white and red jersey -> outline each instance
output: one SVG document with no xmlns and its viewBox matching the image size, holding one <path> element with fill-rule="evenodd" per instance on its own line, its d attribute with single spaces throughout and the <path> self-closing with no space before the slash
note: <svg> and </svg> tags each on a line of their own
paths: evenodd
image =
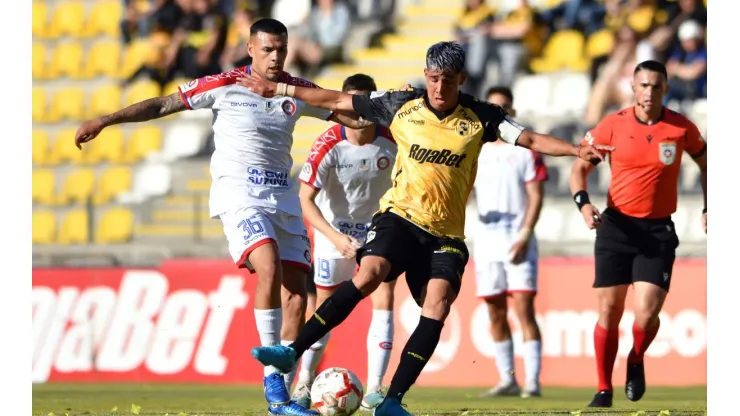
<svg viewBox="0 0 740 416">
<path fill-rule="evenodd" d="M 308 116 L 327 120 L 333 115 L 331 111 L 312 107 L 291 97 L 277 96 L 268 99 L 251 92 L 245 87 L 236 84 L 236 79 L 242 72 L 251 73 L 250 66 L 245 66 L 231 71 L 194 80 L 179 86 L 179 92 L 188 109 L 200 109 L 207 108 L 212 110 L 215 147 L 210 166 L 212 181 L 209 204 L 211 217 L 217 217 L 224 212 L 244 207 L 262 207 L 275 208 L 293 215 L 301 215 L 300 205 L 290 172 L 293 164 L 291 153 L 295 124 L 300 116 Z M 307 87 L 318 87 L 311 82 L 282 73 L 280 82 Z"/>
<path fill-rule="evenodd" d="M 501 247 L 494 255 L 508 256 L 509 249 L 517 237 L 524 219 L 528 203 L 526 184 L 532 181 L 544 181 L 548 179 L 548 172 L 541 155 L 522 147 L 497 143 L 483 145 L 478 161 L 478 170 L 474 186 L 478 214 L 482 229 L 476 235 L 476 246 L 480 243 L 488 247 Z"/>
<path fill-rule="evenodd" d="M 381 126 L 376 126 L 375 141 L 361 146 L 352 144 L 346 138 L 344 126 L 334 125 L 317 138 L 312 147 L 308 159 L 298 177 L 301 181 L 320 191 L 316 199 L 316 203 L 325 219 L 337 230 L 364 242 L 367 230 L 374 214 L 379 208 L 379 200 L 391 185 L 391 171 L 398 150 L 389 130 Z M 315 231 L 314 238 L 314 248 L 316 255 L 326 258 L 341 258 L 341 255 L 321 232 Z"/>
</svg>

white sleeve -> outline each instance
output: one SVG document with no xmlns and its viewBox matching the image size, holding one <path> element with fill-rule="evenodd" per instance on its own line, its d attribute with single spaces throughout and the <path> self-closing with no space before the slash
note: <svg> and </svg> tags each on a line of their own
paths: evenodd
<svg viewBox="0 0 740 416">
<path fill-rule="evenodd" d="M 527 151 L 523 162 L 524 166 L 523 165 L 524 171 L 524 178 L 525 182 L 529 182 L 535 179 L 537 174 L 535 166 L 534 154 L 530 151 Z"/>
<path fill-rule="evenodd" d="M 335 157 L 334 147 L 338 140 L 334 131 L 335 129 L 330 128 L 315 141 L 309 153 L 309 157 L 303 167 L 299 176 L 299 180 L 318 190 L 322 189 L 326 181 Z"/>
<path fill-rule="evenodd" d="M 521 133 L 525 128 L 519 124 L 510 117 L 509 116 L 505 116 L 503 121 L 499 124 L 499 135 L 501 139 L 510 144 L 516 144 L 516 142 Z"/>
<path fill-rule="evenodd" d="M 302 114 L 309 117 L 316 118 L 326 121 L 334 114 L 333 111 L 321 108 L 306 105 L 304 109 Z"/>
<path fill-rule="evenodd" d="M 192 80 L 187 83 L 180 85 L 178 88 L 182 99 L 188 109 L 193 110 L 207 108 L 212 108 L 215 103 L 218 96 L 222 91 L 224 86 L 228 84 L 228 79 L 211 76 L 201 78 Z"/>
</svg>

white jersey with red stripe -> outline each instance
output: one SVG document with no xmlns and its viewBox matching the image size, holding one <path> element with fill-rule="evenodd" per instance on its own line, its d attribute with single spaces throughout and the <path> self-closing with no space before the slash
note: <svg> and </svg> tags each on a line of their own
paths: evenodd
<svg viewBox="0 0 740 416">
<path fill-rule="evenodd" d="M 301 212 L 297 192 L 290 175 L 293 162 L 291 154 L 295 124 L 300 116 L 308 116 L 327 120 L 332 116 L 331 111 L 312 107 L 299 100 L 290 97 L 278 96 L 268 99 L 251 92 L 245 87 L 236 84 L 236 78 L 243 72 L 251 73 L 250 66 L 245 66 L 230 71 L 193 80 L 180 86 L 179 91 L 188 109 L 200 109 L 207 108 L 212 110 L 215 147 L 210 166 L 212 181 L 209 204 L 211 217 L 215 218 L 226 212 L 248 207 L 261 207 L 279 210 L 292 215 L 300 216 Z M 282 73 L 280 82 L 307 87 L 318 87 L 311 82 Z"/>
<path fill-rule="evenodd" d="M 304 166 L 299 177 L 301 181 L 320 191 L 315 201 L 325 219 L 338 231 L 351 236 L 363 242 L 372 217 L 379 208 L 379 200 L 391 185 L 391 169 L 397 153 L 397 147 L 389 130 L 381 126 L 376 126 L 375 140 L 362 146 L 354 145 L 347 140 L 344 126 L 334 125 L 317 138 L 312 147 L 307 161 Z M 317 230 L 314 235 L 314 257 L 331 258 L 342 258 L 341 253 Z"/>
<path fill-rule="evenodd" d="M 483 146 L 478 161 L 478 170 L 474 186 L 478 214 L 481 227 L 476 234 L 475 247 L 485 248 L 486 256 L 493 256 L 498 260 L 508 259 L 509 251 L 515 241 L 522 226 L 528 203 L 526 184 L 532 181 L 545 181 L 548 177 L 547 169 L 540 155 L 528 149 L 503 143 L 495 142 Z"/>
</svg>

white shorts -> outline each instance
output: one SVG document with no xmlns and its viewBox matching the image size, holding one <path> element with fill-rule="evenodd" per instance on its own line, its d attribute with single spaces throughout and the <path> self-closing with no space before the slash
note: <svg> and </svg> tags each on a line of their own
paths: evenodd
<svg viewBox="0 0 740 416">
<path fill-rule="evenodd" d="M 314 254 L 314 282 L 317 288 L 326 290 L 335 288 L 344 282 L 351 280 L 354 276 L 358 267 L 355 257 L 351 259 L 341 258 L 334 258 L 328 259 L 319 257 Z"/>
<path fill-rule="evenodd" d="M 488 298 L 515 293 L 537 293 L 538 258 L 537 241 L 531 241 L 529 247 L 529 251 L 524 261 L 516 265 L 507 260 L 501 260 L 491 256 L 479 255 L 475 257 L 474 261 L 476 273 L 476 296 L 484 298 Z"/>
<path fill-rule="evenodd" d="M 248 260 L 249 254 L 259 246 L 273 242 L 278 246 L 280 259 L 285 264 L 289 264 L 310 271 L 311 260 L 310 243 L 302 217 L 289 214 L 273 209 L 261 207 L 252 207 L 237 209 L 220 215 L 232 258 L 239 268 L 246 268 L 253 272 L 255 271 Z"/>
</svg>

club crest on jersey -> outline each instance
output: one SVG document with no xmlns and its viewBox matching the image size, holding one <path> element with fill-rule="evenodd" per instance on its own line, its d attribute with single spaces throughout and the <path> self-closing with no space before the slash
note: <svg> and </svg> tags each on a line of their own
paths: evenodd
<svg viewBox="0 0 740 416">
<path fill-rule="evenodd" d="M 199 83 L 199 79 L 194 79 L 182 85 L 181 84 L 180 89 L 182 93 L 186 93 L 193 90 L 197 87 Z"/>
<path fill-rule="evenodd" d="M 384 157 L 380 157 L 377 161 L 377 167 L 379 170 L 383 170 L 387 169 L 390 165 L 390 161 L 388 157 L 382 156 Z"/>
<path fill-rule="evenodd" d="M 296 103 L 291 99 L 287 99 L 282 102 L 281 107 L 285 114 L 289 116 L 295 115 L 296 111 Z"/>
<path fill-rule="evenodd" d="M 359 169 L 363 171 L 366 171 L 370 169 L 370 160 L 368 159 L 362 159 L 360 162 Z"/>
<path fill-rule="evenodd" d="M 671 165 L 675 161 L 676 153 L 676 144 L 671 142 L 664 143 L 659 143 L 659 152 L 660 160 L 666 165 Z"/>
<path fill-rule="evenodd" d="M 460 120 L 458 123 L 457 127 L 457 131 L 459 135 L 464 136 L 468 134 L 470 127 L 469 123 L 468 122 L 464 120 Z"/>
</svg>

